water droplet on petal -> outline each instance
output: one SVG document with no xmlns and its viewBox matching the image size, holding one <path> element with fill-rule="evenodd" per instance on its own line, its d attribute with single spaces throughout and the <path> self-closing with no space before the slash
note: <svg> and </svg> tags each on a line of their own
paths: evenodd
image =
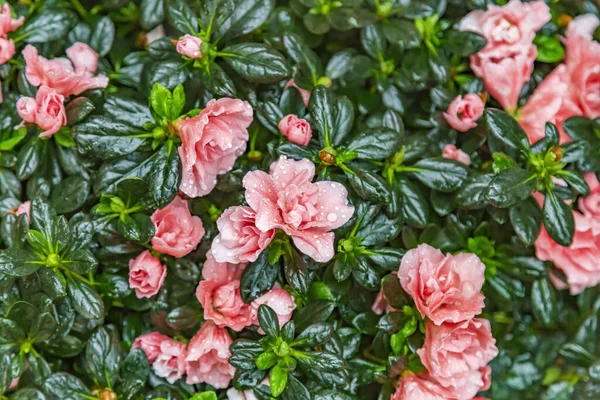
<svg viewBox="0 0 600 400">
<path fill-rule="evenodd" d="M 338 215 L 335 213 L 329 213 L 327 216 L 327 220 L 331 222 L 335 222 L 338 218 Z"/>
</svg>

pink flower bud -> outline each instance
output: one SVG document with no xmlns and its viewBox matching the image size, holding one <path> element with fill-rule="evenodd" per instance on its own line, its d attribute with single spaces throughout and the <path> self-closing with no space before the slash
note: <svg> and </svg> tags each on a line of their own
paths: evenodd
<svg viewBox="0 0 600 400">
<path fill-rule="evenodd" d="M 308 122 L 304 119 L 298 118 L 296 115 L 290 114 L 281 119 L 278 125 L 278 128 L 284 136 L 286 136 L 290 142 L 303 146 L 307 146 L 312 137 L 312 130 Z"/>
<path fill-rule="evenodd" d="M 467 166 L 471 164 L 471 160 L 468 154 L 463 151 L 459 149 L 454 145 L 448 144 L 442 149 L 442 157 L 449 159 L 455 160 Z"/>
<path fill-rule="evenodd" d="M 160 263 L 160 260 L 153 256 L 147 249 L 134 259 L 129 261 L 129 286 L 134 289 L 138 298 L 150 297 L 156 294 L 164 282 L 167 271 L 166 267 Z"/>
<path fill-rule="evenodd" d="M 475 94 L 468 94 L 463 97 L 459 96 L 454 99 L 450 104 L 447 111 L 443 115 L 449 125 L 460 132 L 464 132 L 477 126 L 477 121 L 483 114 L 485 105 L 480 97 Z"/>
<path fill-rule="evenodd" d="M 176 51 L 181 54 L 190 58 L 197 59 L 202 58 L 201 49 L 202 40 L 198 37 L 191 35 L 187 34 L 178 40 L 176 47 Z"/>
</svg>

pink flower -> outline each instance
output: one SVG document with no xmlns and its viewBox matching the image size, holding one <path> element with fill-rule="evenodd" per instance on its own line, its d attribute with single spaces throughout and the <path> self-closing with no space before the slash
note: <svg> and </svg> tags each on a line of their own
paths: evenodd
<svg viewBox="0 0 600 400">
<path fill-rule="evenodd" d="M 86 72 L 93 73 L 97 70 L 99 57 L 97 53 L 87 44 L 80 42 L 76 42 L 70 47 L 66 49 L 67 57 L 72 61 L 76 74 L 83 74 Z"/>
<path fill-rule="evenodd" d="M 165 378 L 171 384 L 175 382 L 181 378 L 185 372 L 187 351 L 187 347 L 185 343 L 175 341 L 171 339 L 160 342 L 160 352 L 156 358 L 152 365 L 154 371 L 157 376 Z"/>
<path fill-rule="evenodd" d="M 13 41 L 13 40 L 0 37 L 0 65 L 4 64 L 10 60 L 14 56 L 15 52 L 15 45 Z"/>
<path fill-rule="evenodd" d="M 9 3 L 5 2 L 0 11 L 0 37 L 5 37 L 10 32 L 15 30 L 21 26 L 24 22 L 24 17 L 22 16 L 17 19 L 13 19 L 10 8 Z"/>
<path fill-rule="evenodd" d="M 153 363 L 159 355 L 161 351 L 160 349 L 161 343 L 172 340 L 167 336 L 163 335 L 157 332 L 150 332 L 152 333 L 143 334 L 137 337 L 134 341 L 131 347 L 132 350 L 139 348 L 144 351 L 150 363 Z"/>
<path fill-rule="evenodd" d="M 354 207 L 348 205 L 347 192 L 343 184 L 327 181 L 311 182 L 315 173 L 314 164 L 308 160 L 295 161 L 282 156 L 279 160 L 271 164 L 270 174 L 260 171 L 251 171 L 243 178 L 243 185 L 246 190 L 245 197 L 249 205 L 256 213 L 256 227 L 263 232 L 280 229 L 290 236 L 298 249 L 318 262 L 327 262 L 334 256 L 334 233 L 330 230 L 339 228 L 350 219 L 354 211 Z"/>
<path fill-rule="evenodd" d="M 26 201 L 17 207 L 15 214 L 17 216 L 24 214 L 27 216 L 28 221 L 30 221 L 30 217 L 31 201 Z"/>
<path fill-rule="evenodd" d="M 215 259 L 219 262 L 225 262 L 237 264 L 241 263 L 254 262 L 262 251 L 270 244 L 275 234 L 274 230 L 263 232 L 256 227 L 255 220 L 256 215 L 252 208 L 245 206 L 236 206 L 227 208 L 217 221 L 217 225 L 219 232 L 212 243 L 211 249 Z"/>
<path fill-rule="evenodd" d="M 290 79 L 286 84 L 284 88 L 286 89 L 290 87 L 296 88 L 299 92 L 300 93 L 304 103 L 305 107 L 309 107 L 308 106 L 310 100 L 311 92 L 307 90 L 301 88 L 296 85 L 293 79 Z"/>
<path fill-rule="evenodd" d="M 566 66 L 561 64 L 553 70 L 535 90 L 526 103 L 519 112 L 518 119 L 521 126 L 523 128 L 532 144 L 541 139 L 545 136 L 545 122 L 551 122 L 558 127 L 560 135 L 560 142 L 564 143 L 571 140 L 562 127 L 563 122 L 572 116 L 577 115 L 582 115 L 582 110 L 573 100 L 568 94 L 570 86 L 570 79 Z"/>
<path fill-rule="evenodd" d="M 289 114 L 281 119 L 278 125 L 278 128 L 284 136 L 286 136 L 290 142 L 303 146 L 307 146 L 312 137 L 312 130 L 308 122 L 304 119 L 299 118 L 293 114 Z"/>
<path fill-rule="evenodd" d="M 228 360 L 231 355 L 229 348 L 233 342 L 226 329 L 217 327 L 213 321 L 207 321 L 189 343 L 186 361 L 187 384 L 207 383 L 218 389 L 222 389 L 227 388 L 235 372 L 235 368 L 230 365 Z"/>
<path fill-rule="evenodd" d="M 566 35 L 567 37 L 572 36 L 586 36 L 591 38 L 595 30 L 600 24 L 600 20 L 595 15 L 591 14 L 584 14 L 578 16 L 572 20 L 567 28 Z"/>
<path fill-rule="evenodd" d="M 67 124 L 67 119 L 64 104 L 64 96 L 59 94 L 53 89 L 46 86 L 41 86 L 37 91 L 35 100 L 28 97 L 23 97 L 18 100 L 16 105 L 18 114 L 26 122 L 36 124 L 45 131 L 38 136 L 43 137 L 48 137 L 58 132 L 61 127 Z"/>
<path fill-rule="evenodd" d="M 241 264 L 220 263 L 216 262 L 211 252 L 209 251 L 202 270 L 202 275 L 204 280 L 200 281 L 196 291 L 196 297 L 201 304 L 204 310 L 204 319 L 211 320 L 219 327 L 228 327 L 238 332 L 252 323 L 252 309 L 249 304 L 245 304 L 240 295 L 240 281 L 245 265 Z"/>
<path fill-rule="evenodd" d="M 258 400 L 254 393 L 253 389 L 246 390 L 242 392 L 233 387 L 228 389 L 226 393 L 228 400 Z M 270 386 L 269 376 L 260 383 L 263 385 Z"/>
<path fill-rule="evenodd" d="M 411 372 L 407 372 L 402 375 L 400 383 L 395 392 L 390 398 L 390 400 L 446 400 L 451 399 L 450 394 L 446 389 L 435 382 L 425 373 L 420 373 L 416 375 Z"/>
<path fill-rule="evenodd" d="M 198 37 L 191 35 L 187 34 L 178 40 L 176 47 L 176 50 L 178 53 L 193 59 L 197 59 L 202 58 L 201 50 L 202 40 Z"/>
<path fill-rule="evenodd" d="M 466 153 L 455 146 L 456 145 L 448 144 L 442 149 L 442 156 L 443 158 L 455 160 L 467 166 L 469 166 L 471 162 L 470 156 Z"/>
<path fill-rule="evenodd" d="M 93 72 L 86 69 L 82 69 L 84 65 L 88 67 L 91 66 L 89 51 L 76 51 L 77 47 L 77 43 L 71 47 L 70 56 L 71 60 L 64 58 L 56 58 L 49 60 L 39 55 L 37 49 L 31 45 L 26 46 L 22 53 L 26 62 L 26 76 L 28 80 L 32 85 L 37 86 L 44 85 L 53 88 L 58 93 L 64 96 L 77 95 L 89 89 L 100 88 L 105 88 L 108 84 L 108 78 L 101 74 L 94 76 Z M 74 64 L 79 67 L 79 71 L 74 70 Z"/>
<path fill-rule="evenodd" d="M 570 77 L 571 83 L 569 87 L 571 99 L 581 108 L 585 117 L 592 118 L 600 117 L 600 43 L 592 39 L 591 33 L 587 34 L 578 30 L 569 30 L 566 39 L 566 54 L 565 63 L 567 71 Z M 593 25 L 598 25 L 597 17 L 593 24 L 586 22 L 588 30 Z M 579 18 L 573 20 L 569 26 L 573 25 Z M 586 17 L 587 20 L 593 17 Z"/>
<path fill-rule="evenodd" d="M 281 327 L 291 319 L 293 311 L 296 307 L 293 297 L 284 289 L 277 287 L 272 289 L 268 292 L 254 300 L 251 305 L 253 310 L 252 317 L 253 321 L 252 324 L 259 325 L 258 316 L 258 310 L 261 305 L 266 305 L 273 309 L 277 315 L 280 327 Z M 263 334 L 262 328 L 258 331 Z"/>
<path fill-rule="evenodd" d="M 164 208 L 156 211 L 152 214 L 151 219 L 155 226 L 155 233 L 151 242 L 154 249 L 162 253 L 170 255 L 179 258 L 183 257 L 195 249 L 205 233 L 201 219 L 196 216 L 192 216 L 189 210 L 188 202 L 177 196 Z"/>
<path fill-rule="evenodd" d="M 415 249 L 410 250 L 403 256 L 398 275 L 402 287 L 414 300 L 417 308 L 423 317 L 427 316 L 437 325 L 447 322 L 459 322 L 470 319 L 481 312 L 484 306 L 484 297 L 480 292 L 484 279 L 485 266 L 476 255 L 467 253 L 460 253 L 454 256 L 450 254 L 444 255 L 437 249 L 425 244 L 421 244 Z"/>
<path fill-rule="evenodd" d="M 512 0 L 507 4 L 501 7 L 490 5 L 486 11 L 474 10 L 462 19 L 459 29 L 476 32 L 485 37 L 487 42 L 485 48 L 471 57 L 471 68 L 476 75 L 483 78 L 488 91 L 505 109 L 512 110 L 516 108 L 521 89 L 529 79 L 533 69 L 533 64 L 537 54 L 537 49 L 532 43 L 536 33 L 543 25 L 551 19 L 549 7 L 542 1 L 523 3 L 518 0 Z"/>
<path fill-rule="evenodd" d="M 456 399 L 472 399 L 485 385 L 483 368 L 499 353 L 492 336 L 490 324 L 487 319 L 474 319 L 456 323 L 444 323 L 438 327 L 429 320 L 426 325 L 425 341 L 423 347 L 417 350 L 420 359 L 432 378 L 453 393 Z"/>
<path fill-rule="evenodd" d="M 156 294 L 164 282 L 167 271 L 165 266 L 161 264 L 159 259 L 153 256 L 147 249 L 135 258 L 129 261 L 129 286 L 134 289 L 138 298 L 150 297 Z"/>
<path fill-rule="evenodd" d="M 536 255 L 540 260 L 551 261 L 565 274 L 568 286 L 572 295 L 580 294 L 585 288 L 596 286 L 600 281 L 600 266 L 597 261 L 600 257 L 600 185 L 592 172 L 584 176 L 590 188 L 590 195 L 580 199 L 578 204 L 581 212 L 573 211 L 575 222 L 575 231 L 572 243 L 566 247 L 557 244 L 549 235 L 543 226 L 535 243 Z M 556 279 L 552 280 L 559 289 L 565 285 Z"/>
<path fill-rule="evenodd" d="M 206 107 L 198 116 L 180 121 L 177 128 L 183 144 L 178 149 L 182 162 L 182 178 L 180 190 L 190 197 L 196 197 L 203 196 L 211 192 L 217 181 L 216 177 L 230 171 L 236 160 L 245 150 L 248 139 L 247 129 L 252 121 L 252 108 L 249 103 L 237 99 L 223 98 L 218 100 L 213 99 L 209 101 Z"/>
<path fill-rule="evenodd" d="M 443 113 L 445 119 L 451 127 L 461 132 L 464 132 L 477 126 L 477 121 L 483 114 L 485 105 L 482 99 L 477 94 L 467 94 L 463 97 L 458 95 L 450 104 L 446 113 Z"/>
<path fill-rule="evenodd" d="M 374 301 L 371 307 L 372 310 L 375 314 L 380 315 L 387 311 L 389 304 L 386 299 L 383 292 L 383 289 L 380 289 L 375 300 Z"/>
</svg>

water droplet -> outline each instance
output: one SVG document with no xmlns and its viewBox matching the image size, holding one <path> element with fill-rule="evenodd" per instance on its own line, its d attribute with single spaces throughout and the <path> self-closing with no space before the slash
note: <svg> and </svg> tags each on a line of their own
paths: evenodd
<svg viewBox="0 0 600 400">
<path fill-rule="evenodd" d="M 335 213 L 329 213 L 327 216 L 327 220 L 331 222 L 335 222 L 338 218 L 338 215 Z"/>
</svg>

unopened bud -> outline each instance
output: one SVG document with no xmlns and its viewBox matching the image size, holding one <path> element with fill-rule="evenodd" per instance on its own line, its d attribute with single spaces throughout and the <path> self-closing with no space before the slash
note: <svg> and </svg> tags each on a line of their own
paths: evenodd
<svg viewBox="0 0 600 400">
<path fill-rule="evenodd" d="M 567 27 L 573 19 L 572 17 L 564 13 L 560 13 L 562 14 L 559 14 L 557 22 L 560 27 Z"/>
<path fill-rule="evenodd" d="M 330 78 L 326 76 L 322 76 L 324 77 L 320 77 L 317 82 L 317 85 L 321 85 L 327 87 L 327 88 L 331 88 L 332 84 L 332 82 Z"/>
<path fill-rule="evenodd" d="M 321 151 L 319 154 L 319 156 L 322 162 L 327 165 L 331 165 L 335 164 L 335 156 L 325 150 L 321 150 Z"/>
<path fill-rule="evenodd" d="M 562 148 L 555 146 L 550 149 L 550 152 L 554 154 L 555 155 L 555 159 L 556 161 L 560 161 L 562 159 L 564 152 Z"/>
<path fill-rule="evenodd" d="M 257 150 L 253 150 L 248 153 L 248 159 L 253 162 L 259 162 L 262 160 L 262 156 L 263 157 L 261 152 Z"/>
</svg>

